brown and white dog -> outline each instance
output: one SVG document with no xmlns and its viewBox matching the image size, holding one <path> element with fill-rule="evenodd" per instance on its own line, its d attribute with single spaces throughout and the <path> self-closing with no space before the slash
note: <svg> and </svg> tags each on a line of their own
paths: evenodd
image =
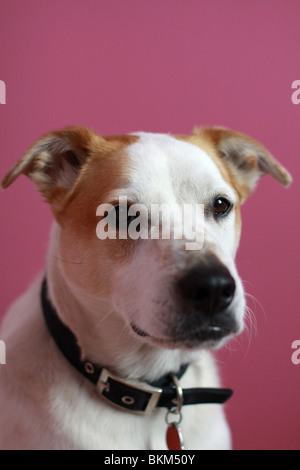
<svg viewBox="0 0 300 470">
<path fill-rule="evenodd" d="M 42 276 L 47 276 L 49 298 L 60 319 L 75 335 L 83 358 L 100 365 L 125 380 L 134 379 L 140 382 L 152 382 L 171 372 L 176 373 L 183 364 L 191 364 L 179 383 L 184 387 L 219 387 L 218 376 L 210 350 L 219 347 L 243 329 L 245 302 L 243 287 L 234 263 L 241 232 L 240 206 L 251 193 L 262 174 L 269 174 L 282 184 L 288 186 L 292 178 L 263 146 L 245 135 L 221 127 L 197 128 L 188 136 L 145 133 L 104 137 L 86 128 L 70 127 L 45 135 L 34 144 L 4 178 L 2 184 L 5 189 L 22 173 L 32 179 L 52 209 L 55 219 L 52 230 L 46 270 L 14 304 L 4 320 L 0 336 L 7 346 L 7 365 L 0 367 L 0 449 L 165 449 L 165 409 L 157 408 L 149 414 L 141 416 L 114 408 L 95 392 L 95 387 L 65 360 L 48 331 L 41 311 L 40 296 Z M 199 250 L 187 251 L 183 239 L 132 239 L 120 236 L 101 240 L 96 236 L 97 209 L 100 204 L 110 204 L 120 212 L 119 198 L 126 198 L 128 206 L 138 202 L 150 210 L 151 204 L 201 204 L 204 208 L 203 230 L 204 242 Z M 184 407 L 181 427 L 187 449 L 231 449 L 231 437 L 222 406 L 209 404 Z"/>
</svg>

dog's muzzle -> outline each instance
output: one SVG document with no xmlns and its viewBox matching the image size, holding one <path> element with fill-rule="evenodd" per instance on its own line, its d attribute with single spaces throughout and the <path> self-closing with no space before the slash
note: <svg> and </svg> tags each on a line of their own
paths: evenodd
<svg viewBox="0 0 300 470">
<path fill-rule="evenodd" d="M 153 336 L 148 331 L 144 331 L 137 323 L 131 323 L 132 330 L 139 336 L 166 347 L 173 347 L 195 348 L 203 346 L 213 348 L 218 347 L 223 339 L 239 333 L 239 327 L 236 319 L 234 302 L 236 291 L 236 282 L 227 267 L 218 261 L 216 257 L 208 257 L 187 270 L 172 283 L 172 296 L 174 300 L 174 314 L 166 317 L 166 327 L 162 337 Z"/>
<path fill-rule="evenodd" d="M 194 267 L 178 280 L 177 285 L 177 291 L 181 298 L 192 311 L 196 311 L 201 315 L 211 318 L 224 311 L 229 307 L 234 297 L 236 286 L 233 278 L 227 269 L 222 264 L 217 265 L 202 265 Z"/>
<path fill-rule="evenodd" d="M 218 341 L 224 337 L 237 332 L 238 329 L 233 315 L 230 308 L 234 298 L 236 290 L 236 284 L 234 279 L 227 268 L 221 263 L 215 261 L 213 262 L 203 262 L 195 266 L 186 272 L 175 282 L 175 288 L 177 303 L 181 312 L 179 321 L 175 325 L 173 332 L 174 337 L 185 342 L 198 343 L 210 341 Z"/>
</svg>

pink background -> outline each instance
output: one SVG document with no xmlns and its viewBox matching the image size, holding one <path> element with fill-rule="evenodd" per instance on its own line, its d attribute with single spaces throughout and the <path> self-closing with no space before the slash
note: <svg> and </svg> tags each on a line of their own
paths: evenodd
<svg viewBox="0 0 300 470">
<path fill-rule="evenodd" d="M 6 172 L 36 138 L 52 129 L 71 124 L 89 126 L 104 134 L 126 133 L 138 130 L 187 133 L 197 124 L 216 124 L 234 128 L 251 135 L 263 142 L 294 176 L 295 183 L 287 191 L 269 177 L 264 178 L 255 194 L 246 204 L 243 211 L 244 228 L 237 263 L 247 290 L 258 301 L 248 300 L 255 314 L 257 332 L 245 333 L 218 355 L 224 385 L 234 387 L 235 395 L 227 407 L 236 449 L 300 449 L 300 402 L 299 397 L 300 367 L 291 363 L 292 341 L 300 339 L 299 270 L 299 233 L 300 105 L 292 105 L 292 81 L 299 79 L 300 0 L 255 0 L 248 2 L 233 0 L 202 1 L 198 0 L 50 0 L 0 0 L 0 79 L 5 81 L 7 88 L 7 105 L 0 105 L 1 176 Z M 1 277 L 0 318 L 14 298 L 21 293 L 44 265 L 51 217 L 50 210 L 41 200 L 30 181 L 23 177 L 5 192 L 1 192 Z"/>
</svg>

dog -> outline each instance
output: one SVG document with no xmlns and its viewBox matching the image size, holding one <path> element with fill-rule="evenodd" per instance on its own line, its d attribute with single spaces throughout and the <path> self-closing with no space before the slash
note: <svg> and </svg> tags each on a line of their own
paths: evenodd
<svg viewBox="0 0 300 470">
<path fill-rule="evenodd" d="M 228 397 L 228 391 L 222 390 L 212 352 L 244 329 L 245 293 L 234 262 L 241 231 L 240 207 L 252 192 L 261 176 L 268 174 L 284 186 L 291 184 L 291 176 L 262 145 L 246 135 L 221 127 L 196 127 L 190 135 L 157 134 L 141 132 L 126 135 L 104 137 L 87 128 L 72 126 L 46 134 L 35 142 L 3 179 L 2 186 L 7 189 L 21 174 L 27 175 L 50 205 L 54 216 L 45 271 L 38 276 L 31 286 L 12 306 L 4 319 L 0 336 L 7 346 L 7 364 L 0 366 L 1 409 L 0 420 L 0 449 L 62 450 L 89 449 L 134 449 L 167 450 L 166 432 L 172 431 L 185 449 L 232 449 L 231 434 L 222 404 Z M 134 222 L 138 213 L 126 219 L 133 204 L 141 204 L 150 212 L 151 204 L 198 204 L 203 206 L 202 242 L 197 242 L 199 249 L 186 250 L 186 237 L 135 239 L 124 236 L 129 221 Z M 100 239 L 96 233 L 97 224 L 108 216 L 109 210 L 98 216 L 98 206 L 105 204 L 114 210 L 117 236 Z M 157 223 L 161 225 L 165 215 L 161 215 Z M 178 216 L 173 214 L 176 223 L 181 225 Z"/>
</svg>

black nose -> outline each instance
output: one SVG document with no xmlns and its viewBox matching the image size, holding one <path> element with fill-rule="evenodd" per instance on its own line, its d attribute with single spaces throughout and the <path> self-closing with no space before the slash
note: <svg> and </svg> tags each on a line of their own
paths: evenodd
<svg viewBox="0 0 300 470">
<path fill-rule="evenodd" d="M 206 315 L 212 316 L 225 310 L 231 303 L 234 297 L 236 286 L 235 281 L 226 267 L 220 263 L 207 263 L 196 266 L 189 271 L 178 281 L 177 285 L 179 296 L 194 309 Z"/>
</svg>

